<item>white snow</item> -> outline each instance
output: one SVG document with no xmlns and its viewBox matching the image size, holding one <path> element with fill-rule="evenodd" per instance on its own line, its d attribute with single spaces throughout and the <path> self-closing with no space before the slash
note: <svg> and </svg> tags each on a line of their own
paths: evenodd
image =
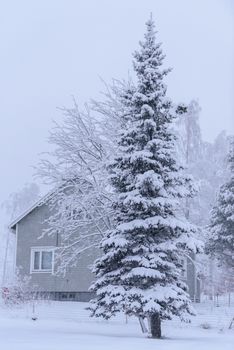
<svg viewBox="0 0 234 350">
<path fill-rule="evenodd" d="M 84 303 L 62 302 L 52 302 L 50 303 L 44 303 L 36 306 L 37 321 L 31 321 L 31 307 L 29 306 L 22 308 L 9 309 L 4 306 L 0 306 L 0 350 L 94 350 L 128 350 L 132 349 L 137 350 L 209 350 L 233 350 L 234 346 L 234 329 L 228 330 L 228 326 L 232 317 L 234 316 L 234 306 L 230 307 L 226 306 L 216 307 L 211 304 L 195 304 L 198 315 L 194 317 L 191 324 L 184 324 L 177 320 L 168 321 L 163 323 L 162 327 L 163 331 L 163 339 L 157 340 L 149 339 L 141 333 L 138 322 L 134 319 L 128 319 L 126 324 L 126 319 L 122 314 L 111 321 L 103 321 L 89 318 L 89 313 L 84 308 L 88 305 Z M 212 328 L 208 329 L 203 329 L 201 324 L 207 324 Z"/>
</svg>

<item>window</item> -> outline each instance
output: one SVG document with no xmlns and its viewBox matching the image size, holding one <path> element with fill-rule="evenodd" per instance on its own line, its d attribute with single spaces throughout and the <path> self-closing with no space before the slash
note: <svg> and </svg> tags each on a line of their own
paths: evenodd
<svg viewBox="0 0 234 350">
<path fill-rule="evenodd" d="M 47 273 L 53 272 L 54 252 L 54 248 L 48 247 L 39 247 L 37 248 L 32 248 L 31 251 L 31 266 L 30 271 L 31 273 L 36 272 L 49 272 Z"/>
<path fill-rule="evenodd" d="M 76 296 L 76 293 L 74 292 L 62 292 L 64 293 L 60 293 L 60 297 L 59 300 L 61 300 L 74 301 Z"/>
</svg>

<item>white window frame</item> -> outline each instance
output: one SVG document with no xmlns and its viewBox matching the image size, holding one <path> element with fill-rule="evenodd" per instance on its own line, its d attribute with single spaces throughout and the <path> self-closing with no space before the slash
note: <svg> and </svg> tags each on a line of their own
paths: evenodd
<svg viewBox="0 0 234 350">
<path fill-rule="evenodd" d="M 31 247 L 30 266 L 30 274 L 35 273 L 48 273 L 53 274 L 54 272 L 54 257 L 55 247 L 41 246 L 39 247 Z M 42 258 L 41 260 L 42 254 L 42 252 L 52 252 L 52 268 L 50 269 L 41 269 L 41 264 Z M 34 268 L 34 264 L 35 252 L 39 252 L 40 254 L 39 262 L 40 268 L 35 270 Z"/>
</svg>

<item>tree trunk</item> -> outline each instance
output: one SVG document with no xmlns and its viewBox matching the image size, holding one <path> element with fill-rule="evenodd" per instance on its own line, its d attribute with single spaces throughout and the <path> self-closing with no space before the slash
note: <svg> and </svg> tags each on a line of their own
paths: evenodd
<svg viewBox="0 0 234 350">
<path fill-rule="evenodd" d="M 142 333 L 148 333 L 148 330 L 144 322 L 144 319 L 142 317 L 138 317 L 139 322 L 141 327 Z"/>
<path fill-rule="evenodd" d="M 152 338 L 161 338 L 161 322 L 160 315 L 157 313 L 153 314 L 149 317 L 149 319 L 151 335 Z"/>
</svg>

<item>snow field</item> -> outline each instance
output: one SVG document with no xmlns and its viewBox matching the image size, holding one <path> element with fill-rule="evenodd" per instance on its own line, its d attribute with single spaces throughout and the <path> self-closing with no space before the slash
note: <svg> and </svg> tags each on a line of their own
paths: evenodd
<svg viewBox="0 0 234 350">
<path fill-rule="evenodd" d="M 163 322 L 162 328 L 163 332 L 163 339 L 157 340 L 149 339 L 141 333 L 139 325 L 136 319 L 126 319 L 124 315 L 120 315 L 109 321 L 97 320 L 89 317 L 89 313 L 85 308 L 87 303 L 59 302 L 44 302 L 36 305 L 37 321 L 31 321 L 32 311 L 32 305 L 28 305 L 22 308 L 7 309 L 3 304 L 0 309 L 0 350 L 91 350 L 95 349 L 110 350 L 124 349 L 145 350 L 198 350 L 234 350 L 234 328 L 230 330 L 228 328 L 231 318 L 234 314 L 234 306 L 229 307 L 225 306 L 216 307 L 211 303 L 196 304 L 197 316 L 193 318 L 190 324 L 181 323 L 180 321 L 175 319 L 171 321 Z M 200 325 L 209 324 L 210 329 L 205 329 Z"/>
</svg>

